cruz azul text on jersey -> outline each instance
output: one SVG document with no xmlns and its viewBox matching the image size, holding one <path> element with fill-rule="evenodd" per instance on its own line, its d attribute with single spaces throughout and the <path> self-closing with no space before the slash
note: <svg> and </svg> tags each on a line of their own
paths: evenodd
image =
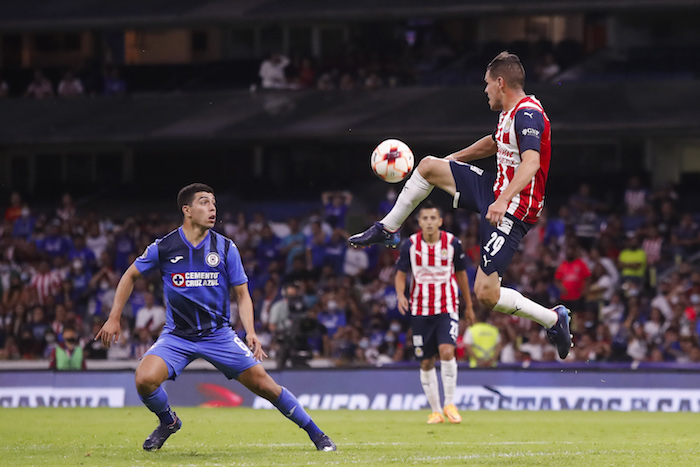
<svg viewBox="0 0 700 467">
<path fill-rule="evenodd" d="M 173 285 L 177 287 L 210 287 L 219 285 L 219 272 L 187 272 L 183 273 L 175 273 L 171 275 Z"/>
</svg>

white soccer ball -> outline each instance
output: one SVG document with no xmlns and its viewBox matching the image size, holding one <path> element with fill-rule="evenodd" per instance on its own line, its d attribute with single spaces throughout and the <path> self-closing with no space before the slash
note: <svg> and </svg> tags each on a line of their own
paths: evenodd
<svg viewBox="0 0 700 467">
<path fill-rule="evenodd" d="M 372 153 L 371 158 L 371 168 L 378 177 L 389 183 L 397 183 L 405 179 L 414 167 L 414 156 L 411 150 L 406 144 L 399 140 L 395 139 L 387 139 L 379 144 Z"/>
</svg>

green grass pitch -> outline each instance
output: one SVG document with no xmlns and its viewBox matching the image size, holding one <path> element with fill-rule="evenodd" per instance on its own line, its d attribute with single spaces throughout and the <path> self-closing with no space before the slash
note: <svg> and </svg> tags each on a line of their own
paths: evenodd
<svg viewBox="0 0 700 467">
<path fill-rule="evenodd" d="M 459 425 L 426 425 L 427 412 L 359 411 L 312 411 L 314 419 L 338 445 L 338 452 L 317 452 L 305 433 L 276 411 L 240 408 L 228 409 L 176 408 L 184 423 L 182 430 L 171 437 L 159 452 L 144 452 L 141 443 L 157 424 L 157 419 L 143 407 L 117 409 L 61 408 L 22 409 L 0 409 L 0 466 L 234 466 L 359 465 L 471 465 L 636 466 L 700 465 L 699 415 L 690 413 L 594 412 L 463 412 L 464 421 Z"/>
</svg>

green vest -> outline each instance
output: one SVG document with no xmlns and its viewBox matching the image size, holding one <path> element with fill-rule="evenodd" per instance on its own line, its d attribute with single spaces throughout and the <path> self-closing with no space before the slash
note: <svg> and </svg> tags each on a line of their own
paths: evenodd
<svg viewBox="0 0 700 467">
<path fill-rule="evenodd" d="M 76 346 L 70 356 L 65 349 L 57 345 L 56 350 L 56 370 L 82 370 L 83 354 L 82 347 Z"/>
<path fill-rule="evenodd" d="M 499 335 L 499 330 L 493 325 L 485 323 L 477 323 L 471 326 L 471 331 L 473 342 L 471 348 L 475 357 L 470 357 L 470 367 L 477 367 L 477 359 L 482 360 L 493 357 L 498 343 Z M 497 364 L 494 360 L 494 366 Z"/>
<path fill-rule="evenodd" d="M 624 267 L 621 271 L 621 276 L 626 277 L 632 276 L 635 277 L 644 278 L 647 260 L 645 251 L 639 247 L 637 250 L 623 249 L 618 256 L 619 261 L 626 263 L 640 263 L 640 266 L 636 268 Z"/>
</svg>

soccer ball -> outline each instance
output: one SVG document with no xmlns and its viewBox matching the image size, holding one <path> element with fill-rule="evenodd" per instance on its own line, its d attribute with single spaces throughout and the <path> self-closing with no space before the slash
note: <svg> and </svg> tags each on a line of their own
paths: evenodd
<svg viewBox="0 0 700 467">
<path fill-rule="evenodd" d="M 406 144 L 399 140 L 395 139 L 387 139 L 379 144 L 372 153 L 371 158 L 371 168 L 378 177 L 389 183 L 398 183 L 406 178 L 413 168 L 414 162 L 414 156 L 411 150 Z"/>
</svg>

